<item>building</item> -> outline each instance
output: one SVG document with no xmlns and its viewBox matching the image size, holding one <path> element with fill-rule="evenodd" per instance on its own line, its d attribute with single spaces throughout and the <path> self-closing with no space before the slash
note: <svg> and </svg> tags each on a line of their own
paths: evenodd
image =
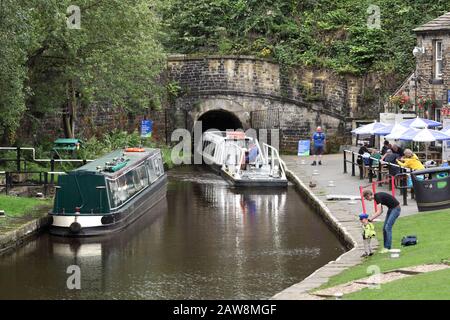
<svg viewBox="0 0 450 320">
<path fill-rule="evenodd" d="M 433 120 L 440 121 L 450 116 L 448 107 L 450 99 L 450 12 L 414 29 L 417 39 L 417 45 L 412 52 L 416 59 L 416 70 L 405 82 L 398 90 L 390 100 L 389 111 L 415 112 L 419 115 Z"/>
</svg>

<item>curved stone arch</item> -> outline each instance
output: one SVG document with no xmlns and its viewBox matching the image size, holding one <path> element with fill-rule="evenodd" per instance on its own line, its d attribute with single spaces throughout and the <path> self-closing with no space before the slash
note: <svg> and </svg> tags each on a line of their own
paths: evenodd
<svg viewBox="0 0 450 320">
<path fill-rule="evenodd" d="M 250 126 L 250 114 L 251 110 L 247 110 L 246 106 L 235 99 L 226 98 L 222 97 L 209 97 L 199 101 L 196 108 L 190 112 L 190 117 L 191 115 L 194 125 L 201 117 L 210 112 L 216 111 L 220 112 L 229 113 L 234 116 L 239 120 L 241 124 L 243 129 L 248 129 Z"/>
</svg>

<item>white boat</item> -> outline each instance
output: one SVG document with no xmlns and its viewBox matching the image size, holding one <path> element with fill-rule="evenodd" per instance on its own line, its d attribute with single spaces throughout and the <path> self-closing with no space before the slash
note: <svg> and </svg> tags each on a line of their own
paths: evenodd
<svg viewBox="0 0 450 320">
<path fill-rule="evenodd" d="M 265 143 L 261 147 L 257 139 L 245 135 L 245 133 L 240 131 L 225 132 L 219 131 L 209 131 L 202 134 L 203 142 L 196 151 L 201 154 L 203 158 L 203 162 L 219 173 L 229 182 L 235 186 L 242 187 L 248 186 L 255 187 L 286 187 L 288 183 L 285 172 L 283 163 L 281 160 L 277 149 Z"/>
</svg>

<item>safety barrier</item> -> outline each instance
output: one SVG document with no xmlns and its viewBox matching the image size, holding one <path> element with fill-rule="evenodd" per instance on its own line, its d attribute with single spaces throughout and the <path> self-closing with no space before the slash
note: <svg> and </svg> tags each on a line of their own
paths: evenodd
<svg viewBox="0 0 450 320">
<path fill-rule="evenodd" d="M 370 184 L 361 186 L 359 189 L 361 197 L 363 212 L 366 212 L 366 208 L 364 200 L 362 196 L 363 190 L 366 188 L 371 187 L 373 193 L 375 193 L 377 186 L 384 184 L 389 184 L 389 189 L 394 197 L 396 196 L 396 190 L 400 190 L 403 201 L 403 205 L 408 205 L 408 189 L 411 189 L 411 196 L 414 200 L 414 192 L 412 187 L 408 183 L 409 175 L 411 171 L 395 164 L 382 161 L 376 158 L 370 157 L 371 160 L 378 163 L 376 167 L 371 165 L 365 166 L 363 162 L 363 156 L 350 150 L 343 150 L 343 157 L 344 173 L 348 173 L 348 165 L 350 162 L 351 166 L 352 176 L 356 176 L 356 166 L 359 166 L 359 177 L 362 181 L 364 178 L 364 168 L 368 169 L 368 179 Z M 395 168 L 399 173 L 394 176 L 390 176 L 391 168 Z M 383 179 L 383 169 L 387 169 L 388 178 Z M 350 161 L 348 155 L 351 154 L 351 159 Z M 376 209 L 376 204 L 374 201 L 374 208 Z M 377 181 L 373 181 L 375 176 Z M 360 163 L 357 162 L 359 158 Z"/>
<path fill-rule="evenodd" d="M 50 174 L 50 180 L 52 184 L 54 181 L 54 177 L 55 167 L 57 163 L 78 163 L 84 165 L 89 162 L 94 161 L 89 159 L 36 159 L 36 152 L 35 148 L 29 147 L 0 147 L 0 151 L 16 151 L 16 156 L 14 159 L 0 158 L 0 162 L 16 162 L 16 171 L 9 171 L 10 174 L 17 173 L 31 173 L 39 173 L 39 171 L 27 171 L 27 162 L 41 163 L 50 163 L 50 171 L 47 172 Z M 33 158 L 30 160 L 23 157 L 23 151 L 31 152 Z"/>
<path fill-rule="evenodd" d="M 0 176 L 3 175 L 4 177 L 4 183 L 0 184 L 0 187 L 3 187 L 6 195 L 8 195 L 10 190 L 14 187 L 32 187 L 43 186 L 43 190 L 44 196 L 47 196 L 49 187 L 54 187 L 55 185 L 48 176 L 55 175 L 60 175 L 67 174 L 64 172 L 59 172 L 51 171 L 47 172 L 41 171 L 0 171 Z M 14 178 L 15 174 L 16 176 L 25 175 L 35 175 L 39 177 L 34 180 L 32 179 L 23 181 L 15 182 Z"/>
</svg>

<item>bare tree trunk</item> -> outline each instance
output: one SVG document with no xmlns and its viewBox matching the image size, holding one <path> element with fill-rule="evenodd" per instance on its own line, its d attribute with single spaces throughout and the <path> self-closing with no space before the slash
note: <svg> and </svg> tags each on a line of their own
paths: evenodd
<svg viewBox="0 0 450 320">
<path fill-rule="evenodd" d="M 64 133 L 67 139 L 68 138 L 74 138 L 75 136 L 74 128 L 74 124 L 76 113 L 76 109 L 77 101 L 75 91 L 73 86 L 73 82 L 74 81 L 70 80 L 67 85 L 67 111 L 68 112 L 63 115 L 63 123 Z"/>
</svg>

